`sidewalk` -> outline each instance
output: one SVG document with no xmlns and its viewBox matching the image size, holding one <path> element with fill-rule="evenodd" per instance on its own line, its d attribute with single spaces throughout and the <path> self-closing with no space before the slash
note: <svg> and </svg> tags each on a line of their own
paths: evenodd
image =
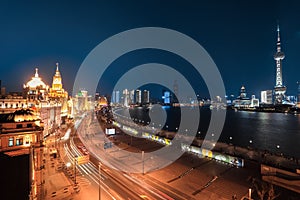
<svg viewBox="0 0 300 200">
<path fill-rule="evenodd" d="M 67 168 L 63 160 L 64 154 L 63 156 L 63 151 L 59 151 L 60 155 L 58 153 L 56 158 L 50 155 L 50 149 L 55 148 L 54 136 L 50 136 L 47 140 L 46 145 L 44 149 L 44 162 L 45 166 L 43 174 L 44 180 L 44 199 L 49 200 L 47 199 L 56 200 L 73 200 L 92 199 L 92 197 L 95 197 L 95 193 L 98 193 L 97 187 L 90 187 L 91 183 L 79 173 L 77 169 L 76 182 L 77 183 L 75 186 L 74 179 L 74 169 L 72 166 Z"/>
</svg>

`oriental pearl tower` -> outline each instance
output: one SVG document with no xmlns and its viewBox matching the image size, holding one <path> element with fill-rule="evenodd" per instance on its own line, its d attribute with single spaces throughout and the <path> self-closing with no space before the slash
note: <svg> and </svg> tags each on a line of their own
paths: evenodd
<svg viewBox="0 0 300 200">
<path fill-rule="evenodd" d="M 285 97 L 286 88 L 283 84 L 282 75 L 282 61 L 285 57 L 285 55 L 281 50 L 280 31 L 279 24 L 277 27 L 277 51 L 274 56 L 274 58 L 276 62 L 276 83 L 274 88 L 275 96 L 275 104 L 282 104 Z"/>
</svg>

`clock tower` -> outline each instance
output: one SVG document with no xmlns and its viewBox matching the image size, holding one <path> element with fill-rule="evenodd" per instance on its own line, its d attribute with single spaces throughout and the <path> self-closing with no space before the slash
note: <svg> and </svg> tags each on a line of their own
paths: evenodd
<svg viewBox="0 0 300 200">
<path fill-rule="evenodd" d="M 55 73 L 53 77 L 52 88 L 51 86 L 49 95 L 50 99 L 55 99 L 57 100 L 63 98 L 68 98 L 68 94 L 63 88 L 62 82 L 62 78 L 59 69 L 59 63 L 56 63 L 56 69 Z"/>
<path fill-rule="evenodd" d="M 54 76 L 53 77 L 52 89 L 55 90 L 61 90 L 62 88 L 62 80 L 59 70 L 59 63 L 56 63 L 56 71 Z"/>
</svg>

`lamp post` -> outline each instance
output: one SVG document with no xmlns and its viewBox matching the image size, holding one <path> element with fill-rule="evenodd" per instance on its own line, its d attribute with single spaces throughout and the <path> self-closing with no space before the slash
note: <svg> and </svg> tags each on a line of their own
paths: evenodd
<svg viewBox="0 0 300 200">
<path fill-rule="evenodd" d="M 101 200 L 101 165 L 102 165 L 100 161 L 99 163 L 99 200 Z"/>
<path fill-rule="evenodd" d="M 144 151 L 142 151 L 142 172 L 144 176 Z"/>
<path fill-rule="evenodd" d="M 249 141 L 249 148 L 251 149 L 252 148 L 253 140 L 251 138 Z"/>
<path fill-rule="evenodd" d="M 71 165 L 71 163 L 69 161 L 67 164 L 66 162 L 66 166 L 68 169 Z"/>
<path fill-rule="evenodd" d="M 252 190 L 253 189 L 249 188 L 249 198 L 248 196 L 249 200 L 253 199 L 251 197 L 252 191 Z"/>
<path fill-rule="evenodd" d="M 77 160 L 77 156 L 75 156 L 74 159 L 74 184 L 76 185 L 77 184 L 76 181 L 76 174 Z"/>
</svg>

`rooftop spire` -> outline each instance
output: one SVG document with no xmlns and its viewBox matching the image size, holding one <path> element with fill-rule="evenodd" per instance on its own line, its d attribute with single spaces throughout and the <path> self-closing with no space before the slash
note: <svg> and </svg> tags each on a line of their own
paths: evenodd
<svg viewBox="0 0 300 200">
<path fill-rule="evenodd" d="M 59 63 L 57 61 L 56 66 L 56 71 L 59 71 L 58 66 L 59 68 Z"/>
<path fill-rule="evenodd" d="M 57 61 L 56 66 L 56 71 L 55 76 L 60 76 L 59 67 L 59 63 Z"/>
<path fill-rule="evenodd" d="M 38 68 L 35 68 L 35 77 L 39 77 L 38 72 Z"/>
<path fill-rule="evenodd" d="M 281 50 L 280 34 L 280 28 L 278 23 L 277 26 L 277 52 L 280 52 Z"/>
</svg>

